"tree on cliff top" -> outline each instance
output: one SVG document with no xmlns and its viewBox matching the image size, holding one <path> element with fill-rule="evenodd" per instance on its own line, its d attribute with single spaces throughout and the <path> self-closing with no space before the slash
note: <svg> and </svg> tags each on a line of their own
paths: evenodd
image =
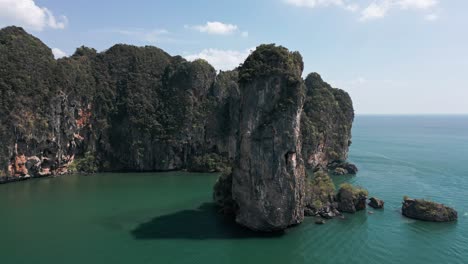
<svg viewBox="0 0 468 264">
<path fill-rule="evenodd" d="M 303 70 L 303 62 L 302 57 L 298 51 L 290 52 L 287 48 L 273 44 L 264 44 L 257 47 L 255 51 L 253 51 L 239 68 L 239 83 L 247 83 L 257 78 L 272 75 L 287 75 L 291 82 L 298 82 L 302 79 L 301 75 Z"/>
</svg>

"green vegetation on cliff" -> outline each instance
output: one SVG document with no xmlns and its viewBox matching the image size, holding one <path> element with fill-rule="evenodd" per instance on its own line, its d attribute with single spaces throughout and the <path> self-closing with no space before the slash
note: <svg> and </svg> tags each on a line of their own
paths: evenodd
<svg viewBox="0 0 468 264">
<path fill-rule="evenodd" d="M 347 93 L 340 89 L 333 88 L 327 83 L 323 81 L 319 74 L 315 73 L 310 73 L 305 80 L 307 90 L 307 94 L 301 119 L 301 129 L 303 140 L 303 154 L 309 166 L 314 167 L 320 166 L 323 167 L 335 161 L 344 162 L 347 158 L 348 149 L 351 142 L 351 129 L 354 118 L 354 113 L 351 99 Z M 317 159 L 316 153 L 321 153 Z"/>
<path fill-rule="evenodd" d="M 365 189 L 361 187 L 357 187 L 352 185 L 353 184 L 347 183 L 345 183 L 340 185 L 340 189 L 345 190 L 351 193 L 355 196 L 357 197 L 360 196 L 368 196 L 368 191 Z"/>
<path fill-rule="evenodd" d="M 332 201 L 335 194 L 335 186 L 332 180 L 329 175 L 325 172 L 321 171 L 318 171 L 313 174 L 312 178 L 308 178 L 307 181 L 308 185 L 306 191 L 307 199 L 306 203 L 316 209 L 320 209 L 328 203 Z"/>
<path fill-rule="evenodd" d="M 96 162 L 95 156 L 90 152 L 86 152 L 82 158 L 79 158 L 73 161 L 73 162 L 69 167 L 69 171 L 71 172 L 90 173 L 94 173 L 98 171 L 98 168 Z"/>
<path fill-rule="evenodd" d="M 294 83 L 301 81 L 301 74 L 303 70 L 303 62 L 302 57 L 299 52 L 289 52 L 289 50 L 281 46 L 277 46 L 273 44 L 264 44 L 257 47 L 255 51 L 251 54 L 241 66 L 239 73 L 239 79 L 240 83 L 246 83 L 258 78 L 275 75 L 284 75 L 288 76 L 289 82 Z"/>
<path fill-rule="evenodd" d="M 210 153 L 200 156 L 196 156 L 192 158 L 192 161 L 189 167 L 189 170 L 195 172 L 218 172 L 225 171 L 228 167 L 229 169 L 229 163 L 226 158 L 223 157 L 215 153 Z"/>
<path fill-rule="evenodd" d="M 56 63 L 50 49 L 45 46 L 36 38 L 24 32 L 21 28 L 12 27 L 8 27 L 0 30 L 0 111 L 1 115 L 0 122 L 0 132 L 2 136 L 23 134 L 30 138 L 49 130 L 46 116 L 50 114 L 51 98 L 56 92 L 54 73 L 56 69 Z"/>
<path fill-rule="evenodd" d="M 187 61 L 179 56 L 171 56 L 159 48 L 148 46 L 142 47 L 120 44 L 114 46 L 103 52 L 83 46 L 78 48 L 72 56 L 55 60 L 51 51 L 44 43 L 18 27 L 7 27 L 0 30 L 0 141 L 0 170 L 5 175 L 16 144 L 19 153 L 24 153 L 28 159 L 40 160 L 44 166 L 53 170 L 69 162 L 73 155 L 77 160 L 86 159 L 86 153 L 93 153 L 94 163 L 98 171 L 150 171 L 187 169 L 194 163 L 211 170 L 226 161 L 231 163 L 236 157 L 241 93 L 239 84 L 274 73 L 282 76 L 282 80 L 291 87 L 300 82 L 303 63 L 300 54 L 272 44 L 259 46 L 239 69 L 219 73 L 205 60 Z M 303 148 L 308 156 L 322 152 L 331 157 L 342 159 L 346 156 L 347 148 L 342 145 L 349 140 L 352 117 L 352 103 L 347 94 L 334 89 L 315 85 L 308 89 L 302 122 Z M 296 90 L 290 89 L 281 96 L 282 100 L 272 112 L 280 113 L 295 97 Z M 317 147 L 322 141 L 326 143 L 323 151 Z M 326 165 L 328 159 L 318 162 Z"/>
</svg>

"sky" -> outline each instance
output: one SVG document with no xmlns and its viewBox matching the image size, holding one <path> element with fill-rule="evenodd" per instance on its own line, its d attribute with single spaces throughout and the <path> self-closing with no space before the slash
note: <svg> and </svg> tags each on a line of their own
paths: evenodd
<svg viewBox="0 0 468 264">
<path fill-rule="evenodd" d="M 75 1 L 52 0 L 0 0 L 0 27 L 11 25 L 21 26 L 40 39 L 51 48 L 57 58 L 72 55 L 76 48 L 83 45 L 103 51 L 117 43 L 157 46 L 172 55 L 180 55 L 189 60 L 200 58 L 206 59 L 218 70 L 229 70 L 239 65 L 256 46 L 265 43 L 275 43 L 301 53 L 305 64 L 304 77 L 311 72 L 317 72 L 334 87 L 343 89 L 351 94 L 356 114 L 468 114 L 468 1 L 464 0 L 238 0 L 234 1 L 212 0 L 185 1 L 179 0 L 162 1 L 158 0 L 108 1 L 85 0 Z"/>
</svg>

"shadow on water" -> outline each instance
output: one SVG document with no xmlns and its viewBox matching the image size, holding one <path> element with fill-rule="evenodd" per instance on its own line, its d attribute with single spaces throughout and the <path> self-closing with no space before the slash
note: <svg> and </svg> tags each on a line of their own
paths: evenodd
<svg viewBox="0 0 468 264">
<path fill-rule="evenodd" d="M 285 233 L 257 233 L 242 227 L 237 224 L 230 218 L 219 214 L 215 205 L 211 203 L 206 203 L 201 205 L 198 209 L 185 210 L 170 214 L 156 217 L 149 221 L 141 224 L 131 231 L 131 233 L 135 239 L 140 239 L 144 240 L 153 239 L 195 239 L 199 240 L 210 239 L 234 239 L 257 238 L 269 238 L 282 236 Z"/>
</svg>

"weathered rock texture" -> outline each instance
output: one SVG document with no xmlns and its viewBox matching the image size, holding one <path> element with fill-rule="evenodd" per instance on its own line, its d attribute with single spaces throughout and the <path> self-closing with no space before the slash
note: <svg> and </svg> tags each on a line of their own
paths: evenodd
<svg viewBox="0 0 468 264">
<path fill-rule="evenodd" d="M 301 153 L 301 145 L 300 120 L 305 93 L 305 88 L 301 76 L 303 68 L 302 57 L 297 53 L 290 53 L 286 48 L 269 45 L 261 45 L 249 56 L 239 71 L 240 76 L 241 106 L 238 158 L 233 170 L 233 177 L 232 194 L 238 208 L 236 215 L 237 222 L 253 230 L 268 231 L 282 230 L 289 226 L 300 223 L 304 217 L 305 171 Z"/>
<path fill-rule="evenodd" d="M 329 171 L 335 175 L 342 175 L 355 174 L 358 172 L 358 168 L 353 164 L 347 162 L 339 161 L 341 160 L 336 160 L 328 164 L 328 167 Z"/>
<path fill-rule="evenodd" d="M 80 47 L 72 56 L 55 60 L 50 49 L 39 40 L 17 27 L 8 27 L 0 30 L 0 176 L 41 176 L 65 173 L 69 170 L 96 171 L 161 171 L 185 169 L 195 171 L 218 171 L 234 161 L 237 152 L 240 123 L 241 93 L 238 83 L 255 88 L 268 84 L 273 91 L 276 85 L 294 87 L 303 80 L 295 80 L 302 65 L 277 65 L 271 69 L 252 68 L 239 77 L 239 69 L 218 73 L 204 60 L 189 62 L 179 56 L 172 56 L 154 46 L 138 47 L 119 44 L 99 53 L 92 48 Z M 306 94 L 300 120 L 300 133 L 302 137 L 302 157 L 310 168 L 328 168 L 330 164 L 342 163 L 346 158 L 351 136 L 351 127 L 354 116 L 351 99 L 344 91 L 332 88 L 315 73 L 306 78 Z M 278 115 L 294 116 L 289 100 L 298 98 L 286 94 L 284 102 L 278 102 Z M 288 80 L 273 69 L 290 69 L 297 68 Z M 265 102 L 276 98 L 263 93 Z M 273 70 L 257 75 L 257 70 Z M 269 132 L 265 130 L 261 135 L 266 137 Z M 279 117 L 271 116 L 272 123 Z M 258 113 L 257 118 L 265 118 Z"/>
<path fill-rule="evenodd" d="M 118 44 L 101 53 L 89 48 L 79 47 L 71 57 L 55 60 L 50 49 L 39 40 L 16 26 L 0 29 L 0 176 L 24 174 L 26 170 L 33 176 L 64 173 L 70 168 L 89 171 L 139 171 L 161 171 L 183 169 L 198 171 L 215 171 L 223 167 L 221 163 L 229 162 L 235 158 L 239 110 L 238 74 L 236 70 L 217 74 L 213 67 L 203 60 L 189 62 L 178 56 L 172 56 L 155 47 L 137 47 Z M 24 164 L 25 168 L 18 169 L 18 164 Z M 17 156 L 27 161 L 17 161 Z M 7 169 L 13 166 L 16 170 Z"/>
<path fill-rule="evenodd" d="M 232 171 L 227 171 L 222 173 L 222 174 L 218 179 L 214 186 L 213 197 L 214 202 L 218 207 L 221 213 L 227 215 L 231 216 L 235 216 L 238 209 L 237 205 L 233 199 L 232 192 Z"/>
<path fill-rule="evenodd" d="M 347 93 L 340 89 L 333 88 L 327 83 L 323 81 L 319 74 L 315 73 L 310 73 L 305 80 L 307 90 L 306 99 L 304 105 L 304 110 L 301 119 L 301 130 L 303 138 L 303 155 L 308 167 L 318 169 L 326 169 L 330 168 L 332 171 L 347 159 L 348 151 L 351 144 L 351 133 L 352 123 L 354 119 L 354 113 L 351 99 Z M 346 173 L 355 174 L 358 169 L 346 171 Z"/>
<path fill-rule="evenodd" d="M 458 214 L 456 210 L 445 205 L 421 199 L 415 199 L 405 198 L 402 205 L 402 214 L 407 217 L 421 220 L 425 221 L 440 222 L 445 222 L 457 220 Z"/>
</svg>

